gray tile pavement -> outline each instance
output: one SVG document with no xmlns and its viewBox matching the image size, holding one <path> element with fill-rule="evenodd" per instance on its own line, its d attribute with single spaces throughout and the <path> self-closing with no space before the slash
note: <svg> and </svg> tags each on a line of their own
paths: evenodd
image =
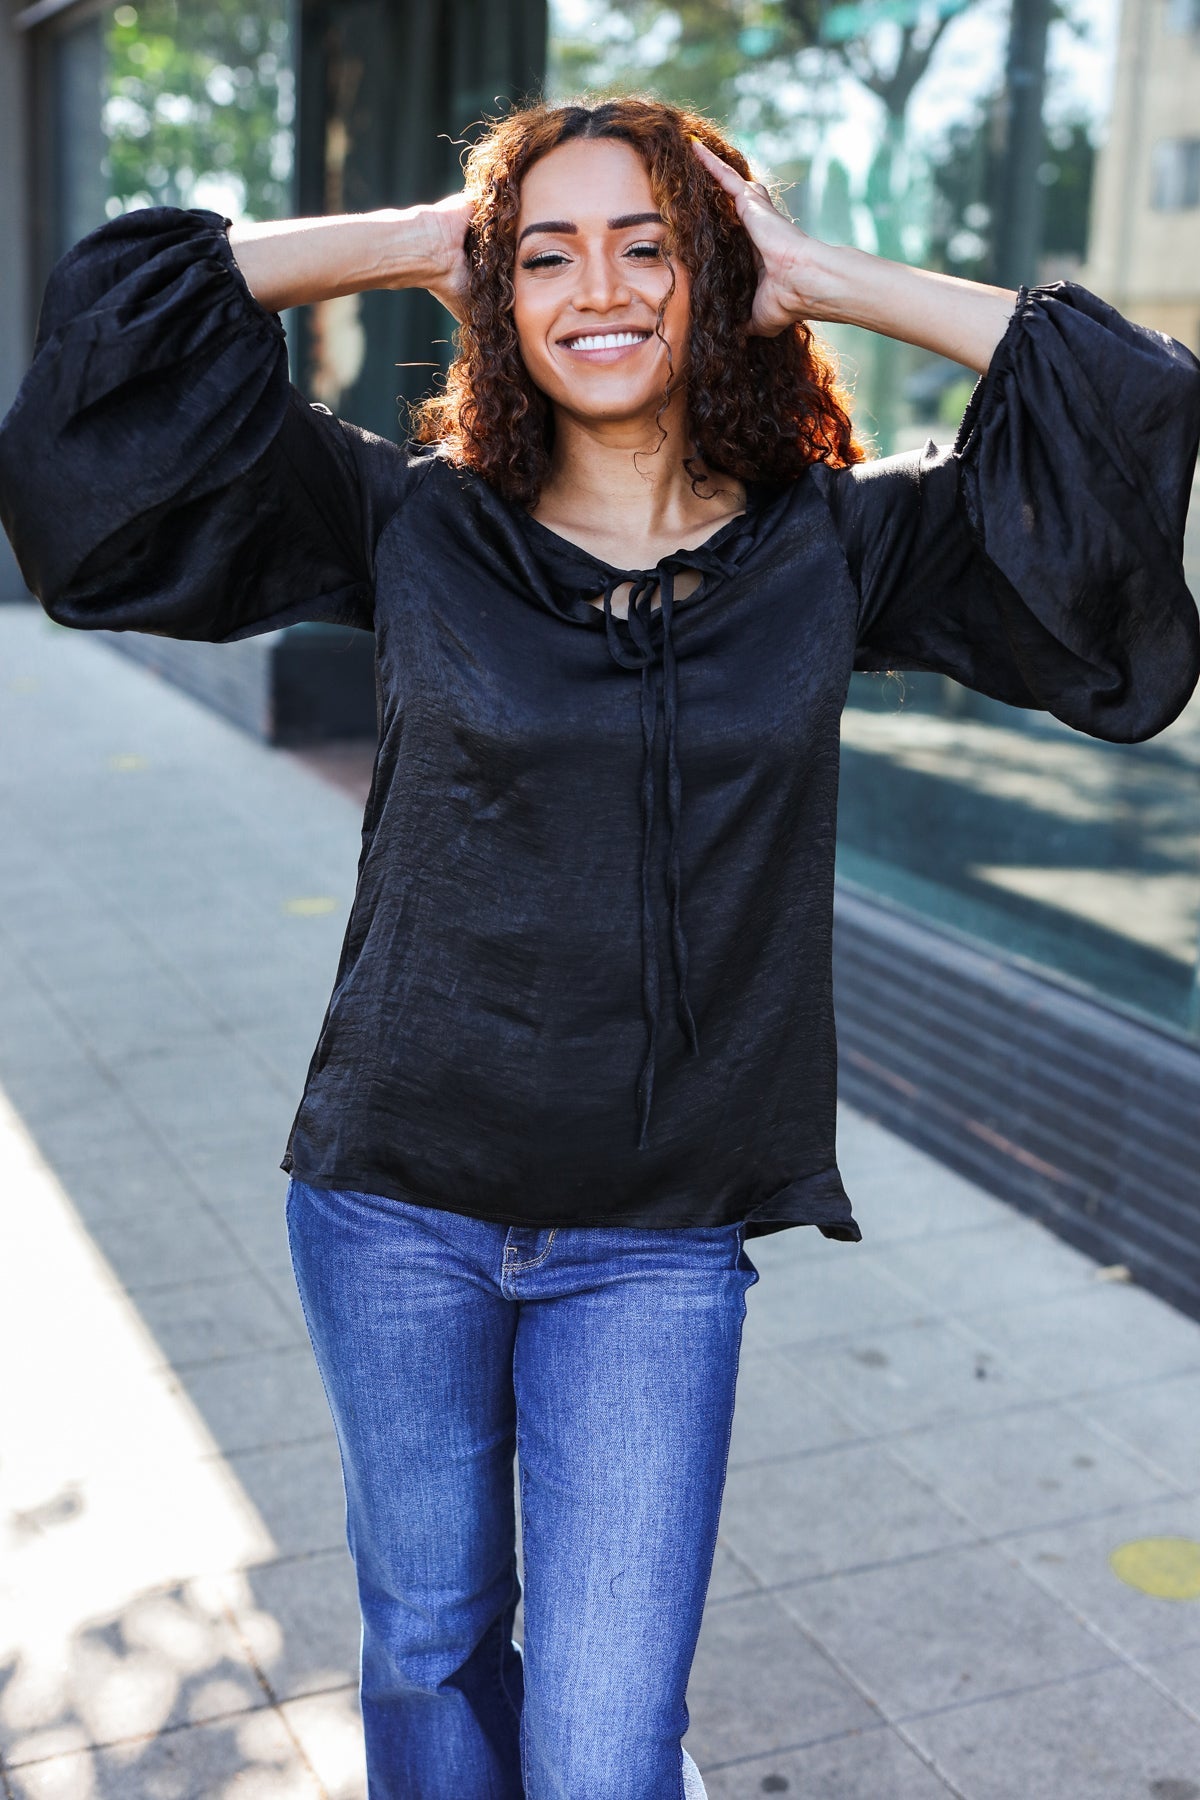
<svg viewBox="0 0 1200 1800">
<path fill-rule="evenodd" d="M 796 1370 L 847 1418 L 848 1434 L 873 1433 L 882 1435 L 961 1416 L 966 1408 L 975 1417 L 1016 1405 L 1027 1405 L 1040 1399 L 1038 1387 L 1017 1375 L 1008 1356 L 984 1347 L 966 1320 L 924 1316 L 898 1326 L 823 1343 L 783 1347 L 778 1356 L 792 1372 L 793 1386 Z"/>
<path fill-rule="evenodd" d="M 1158 1539 L 1200 1540 L 1200 1498 L 1191 1497 L 1158 1501 L 1066 1525 L 1041 1525 L 1006 1538 L 1000 1547 L 1007 1558 L 1123 1656 L 1150 1663 L 1161 1657 L 1200 1649 L 1200 1607 L 1186 1601 L 1162 1599 L 1114 1578 L 1110 1557 L 1124 1545 Z"/>
<path fill-rule="evenodd" d="M 1190 1492 L 1200 1491 L 1200 1408 L 1200 1369 L 1150 1380 L 1138 1379 L 1125 1387 L 1100 1390 L 1094 1397 L 1085 1393 L 1069 1405 L 1095 1429 L 1110 1434 L 1136 1450 L 1153 1465 Z"/>
<path fill-rule="evenodd" d="M 248 1612 L 268 1616 L 279 1628 L 278 1649 L 271 1663 L 271 1691 L 283 1701 L 355 1686 L 360 1624 L 352 1565 L 342 1546 L 334 1548 L 278 1560 L 255 1569 L 248 1575 L 252 1593 L 248 1603 L 234 1604 L 233 1615 L 240 1624 Z"/>
<path fill-rule="evenodd" d="M 132 1746 L 125 1754 L 134 1759 L 161 1733 L 175 1734 L 210 1720 L 253 1712 L 270 1703 L 236 1626 L 224 1613 L 215 1595 L 204 1596 L 185 1582 L 141 1593 L 118 1613 L 101 1614 L 79 1622 L 71 1649 L 77 1679 L 88 1695 L 87 1720 L 74 1708 L 55 1708 L 41 1698 L 35 1728 L 14 1733 L 12 1716 L 6 1717 L 0 1741 L 16 1760 L 8 1762 L 8 1778 L 20 1793 L 20 1771 L 28 1771 L 31 1792 L 61 1792 L 76 1800 L 91 1793 L 79 1765 L 97 1745 Z"/>
<path fill-rule="evenodd" d="M 1200 1328 L 1191 1320 L 1135 1286 L 1121 1283 L 1100 1283 L 1075 1293 L 1062 1295 L 1051 1304 L 1037 1302 L 1002 1308 L 981 1304 L 972 1318 L 980 1337 L 997 1349 L 1008 1352 L 1018 1370 L 1037 1383 L 1046 1396 L 1086 1395 L 1157 1377 L 1200 1372 Z"/>
<path fill-rule="evenodd" d="M 1055 1679 L 1109 1665 L 1119 1658 L 1051 1595 L 1026 1578 L 993 1543 L 973 1543 L 926 1556 L 894 1561 L 778 1590 L 777 1597 L 782 1607 L 824 1646 L 891 1719 L 971 1702 L 1021 1686 L 1034 1668 L 1039 1679 Z"/>
<path fill-rule="evenodd" d="M 849 1568 L 874 1565 L 971 1541 L 976 1534 L 971 1524 L 929 1484 L 909 1473 L 884 1442 L 863 1439 L 845 1445 L 738 1466 L 728 1471 L 723 1535 L 732 1550 L 766 1587 Z M 755 1406 L 755 1389 L 750 1382 L 739 1392 L 739 1402 Z"/>
<path fill-rule="evenodd" d="M 328 1440 L 329 1417 L 323 1386 L 308 1342 L 280 1347 L 267 1354 L 260 1350 L 194 1365 L 182 1377 L 168 1364 L 159 1373 L 172 1391 L 185 1393 L 202 1414 L 217 1450 L 224 1456 Z"/>
<path fill-rule="evenodd" d="M 268 1281 L 248 1267 L 238 1274 L 183 1279 L 181 1267 L 173 1283 L 137 1289 L 138 1313 L 149 1329 L 158 1360 L 181 1369 L 217 1359 L 278 1350 L 303 1342 L 302 1326 Z"/>
<path fill-rule="evenodd" d="M 188 1800 L 208 1800 L 209 1796 L 228 1795 L 240 1800 L 270 1800 L 287 1794 L 289 1800 L 322 1800 L 326 1792 L 277 1707 L 261 1704 L 254 1709 L 234 1712 L 219 1720 L 139 1738 L 124 1738 L 120 1743 L 22 1765 L 6 1772 L 6 1781 L 14 1800 L 130 1800 L 136 1795 L 179 1797 Z"/>
<path fill-rule="evenodd" d="M 1149 1671 L 1159 1687 L 1179 1700 L 1194 1713 L 1200 1710 L 1200 1645 L 1194 1645 L 1180 1650 L 1172 1650 L 1162 1654 L 1158 1653 L 1142 1659 L 1142 1667 Z"/>
<path fill-rule="evenodd" d="M 291 1275 L 278 1164 L 335 969 L 360 846 L 361 805 L 300 759 L 259 745 L 102 643 L 16 606 L 0 610 L 0 1335 L 18 1378 L 0 1387 L 0 1781 L 9 1800 L 364 1800 L 355 1682 L 358 1625 L 336 1448 Z M 937 1800 L 1200 1800 L 1200 1327 L 1131 1284 L 1100 1279 L 1090 1260 L 862 1116 L 842 1110 L 839 1153 L 866 1239 L 851 1247 L 796 1230 L 750 1243 L 761 1278 L 750 1294 L 722 1529 L 691 1686 L 689 1743 L 714 1800 Z"/>
<path fill-rule="evenodd" d="M 989 1536 L 1169 1496 L 1172 1490 L 1166 1480 L 1133 1451 L 1101 1437 L 1061 1408 L 1051 1404 L 1017 1409 L 915 1429 L 890 1444 L 892 1455 Z"/>
<path fill-rule="evenodd" d="M 1109 1800 L 1109 1796 L 1129 1796 L 1131 1800 L 1193 1800 L 1200 1768 L 1196 1753 L 1196 1725 L 1181 1706 L 1126 1666 L 1114 1666 L 1065 1680 L 1031 1683 L 1018 1691 L 910 1720 L 905 1729 L 909 1740 L 952 1789 L 986 1800 L 1065 1800 Z"/>
<path fill-rule="evenodd" d="M 871 1729 L 825 1738 L 796 1750 L 768 1752 L 704 1772 L 710 1800 L 746 1800 L 747 1796 L 786 1794 L 809 1800 L 930 1800 L 944 1800 L 952 1791 L 894 1731 L 879 1723 Z"/>
<path fill-rule="evenodd" d="M 725 1600 L 719 1610 L 719 1629 L 703 1633 L 689 1685 L 688 1704 L 692 1722 L 685 1742 L 700 1768 L 802 1746 L 805 1742 L 864 1729 L 878 1718 L 870 1700 L 845 1679 L 820 1646 L 809 1637 L 771 1593 Z"/>
</svg>

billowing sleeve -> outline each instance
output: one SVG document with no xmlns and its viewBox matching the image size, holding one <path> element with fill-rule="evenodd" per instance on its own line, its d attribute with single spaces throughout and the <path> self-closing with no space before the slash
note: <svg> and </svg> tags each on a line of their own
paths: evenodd
<svg viewBox="0 0 1200 1800">
<path fill-rule="evenodd" d="M 421 467 L 401 447 L 307 403 L 290 382 L 282 321 L 254 298 L 236 261 L 221 214 L 161 205 L 120 215 L 85 236 L 53 267 L 40 308 L 32 363 L 0 428 L 0 517 L 26 582 L 51 617 L 66 626 L 140 631 L 178 638 L 230 641 L 306 620 L 373 628 L 374 543 Z"/>
<path fill-rule="evenodd" d="M 1200 362 L 1178 340 L 1133 323 L 1078 283 L 1059 281 L 1022 289 L 987 371 L 977 383 L 952 446 L 925 448 L 819 475 L 859 594 L 855 670 L 931 669 L 1015 706 L 1047 710 L 1074 728 L 1110 741 L 1141 741 L 1166 728 L 1182 711 L 1200 678 L 1200 620 L 1183 571 L 1183 535 L 1200 437 Z"/>
</svg>

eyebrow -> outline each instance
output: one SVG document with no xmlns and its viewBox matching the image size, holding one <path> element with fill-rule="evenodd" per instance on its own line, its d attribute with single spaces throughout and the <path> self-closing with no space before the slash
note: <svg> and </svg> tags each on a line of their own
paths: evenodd
<svg viewBox="0 0 1200 1800">
<path fill-rule="evenodd" d="M 571 221 L 561 220 L 550 220 L 528 224 L 521 232 L 518 238 L 518 245 L 529 235 L 537 232 L 572 235 L 578 235 L 578 226 Z M 649 223 L 666 223 L 658 212 L 643 212 L 610 218 L 607 222 L 608 228 L 613 230 L 622 229 Z"/>
</svg>

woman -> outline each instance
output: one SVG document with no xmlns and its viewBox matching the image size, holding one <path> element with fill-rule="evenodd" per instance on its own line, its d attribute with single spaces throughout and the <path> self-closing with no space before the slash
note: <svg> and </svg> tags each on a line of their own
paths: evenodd
<svg viewBox="0 0 1200 1800">
<path fill-rule="evenodd" d="M 61 260 L 47 285 L 33 365 L 0 433 L 0 510 L 30 586 L 60 623 L 226 641 L 312 618 L 375 630 L 381 727 L 355 896 L 332 994 L 283 1160 L 294 1268 L 340 1443 L 362 1618 L 361 1697 L 372 1800 L 664 1800 L 704 1790 L 683 1748 L 686 1687 L 714 1551 L 747 1289 L 757 1278 L 744 1239 L 802 1224 L 850 1242 L 861 1237 L 837 1170 L 830 952 L 839 719 L 852 669 L 926 668 L 1113 741 L 1147 739 L 1178 716 L 1200 675 L 1200 630 L 1181 570 L 1182 531 L 1200 414 L 1200 363 L 1070 281 L 1008 292 L 820 244 L 789 223 L 710 123 L 655 102 L 631 100 L 517 112 L 474 146 L 464 196 L 411 210 L 236 228 L 206 209 L 148 208 L 102 225 Z M 427 286 L 462 320 L 460 356 L 403 448 L 342 422 L 290 389 L 279 309 L 368 287 Z M 848 320 L 946 354 L 982 375 L 953 445 L 866 462 L 809 320 Z M 519 1460 L 525 1583 L 524 1656 L 511 1643 L 517 1601 L 513 1453 Z"/>
</svg>

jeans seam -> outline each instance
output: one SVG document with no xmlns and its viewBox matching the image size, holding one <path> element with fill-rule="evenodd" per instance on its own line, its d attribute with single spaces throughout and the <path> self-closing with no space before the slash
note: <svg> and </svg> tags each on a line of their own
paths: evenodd
<svg viewBox="0 0 1200 1800">
<path fill-rule="evenodd" d="M 730 1410 L 716 1509 L 718 1521 L 718 1532 L 714 1535 L 713 1562 L 719 1537 L 719 1521 L 727 1479 L 736 1404 L 736 1393 L 745 1320 L 748 1312 L 746 1297 L 751 1282 L 742 1288 L 737 1347 L 734 1361 L 733 1378 L 734 1398 Z M 733 1267 L 738 1271 L 744 1246 L 744 1221 L 737 1226 L 737 1258 Z M 687 1800 L 684 1776 L 683 1746 L 680 1740 L 679 1800 Z M 684 1697 L 684 1708 L 690 1726 L 690 1714 Z M 712 1568 L 710 1563 L 709 1586 L 712 1578 Z"/>
<path fill-rule="evenodd" d="M 355 1569 L 357 1588 L 357 1567 L 353 1534 L 350 1527 L 351 1511 L 350 1499 L 351 1483 L 337 1422 L 337 1412 L 325 1381 L 316 1347 L 317 1341 L 307 1307 L 292 1245 L 289 1220 L 293 1199 L 293 1185 L 290 1180 L 285 1200 L 285 1227 L 289 1240 L 289 1255 L 292 1266 L 293 1277 L 313 1357 L 325 1397 L 337 1446 L 342 1478 L 345 1515 L 345 1536 Z M 360 1639 L 360 1685 L 362 1676 L 362 1644 Z"/>
<path fill-rule="evenodd" d="M 518 1464 L 518 1482 L 522 1540 L 523 1546 L 527 1541 L 527 1511 L 525 1499 L 526 1475 L 521 1443 L 520 1412 L 518 1407 L 515 1429 Z M 528 1728 L 529 1710 L 525 1688 L 526 1700 L 522 1707 L 519 1721 L 518 1742 L 522 1791 L 527 1794 L 529 1785 Z M 527 1668 L 523 1668 L 523 1676 L 527 1678 Z"/>
<path fill-rule="evenodd" d="M 511 1629 L 503 1627 L 510 1605 L 515 1609 L 515 1603 L 521 1594 L 516 1568 L 514 1547 L 514 1557 L 508 1594 L 498 1622 L 497 1639 L 497 1658 L 494 1671 L 497 1686 L 509 1706 L 514 1718 L 519 1721 L 522 1709 L 515 1704 L 504 1677 L 505 1654 L 511 1639 Z"/>
<path fill-rule="evenodd" d="M 742 1289 L 737 1345 L 734 1363 L 733 1377 L 734 1399 L 730 1409 L 720 1485 L 717 1501 L 718 1523 L 726 1485 L 736 1403 L 737 1382 L 740 1371 L 740 1361 L 745 1322 L 747 1315 L 747 1292 L 752 1283 L 748 1283 Z M 744 1233 L 739 1227 L 738 1238 L 738 1259 L 740 1263 Z M 714 1538 L 714 1562 L 716 1542 Z"/>
<path fill-rule="evenodd" d="M 524 1271 L 537 1266 L 544 1262 L 549 1253 L 554 1241 L 558 1228 L 550 1228 L 550 1234 L 544 1250 L 537 1256 L 520 1263 L 508 1262 L 504 1270 L 505 1275 Z"/>
<path fill-rule="evenodd" d="M 519 1721 L 522 1709 L 515 1704 L 504 1678 L 504 1666 L 507 1641 L 511 1634 L 502 1629 L 498 1634 L 498 1655 L 495 1673 L 498 1687 L 507 1701 L 515 1719 Z M 514 1568 L 513 1580 L 501 1619 L 501 1625 L 508 1610 L 508 1606 L 518 1597 L 518 1584 Z"/>
</svg>

